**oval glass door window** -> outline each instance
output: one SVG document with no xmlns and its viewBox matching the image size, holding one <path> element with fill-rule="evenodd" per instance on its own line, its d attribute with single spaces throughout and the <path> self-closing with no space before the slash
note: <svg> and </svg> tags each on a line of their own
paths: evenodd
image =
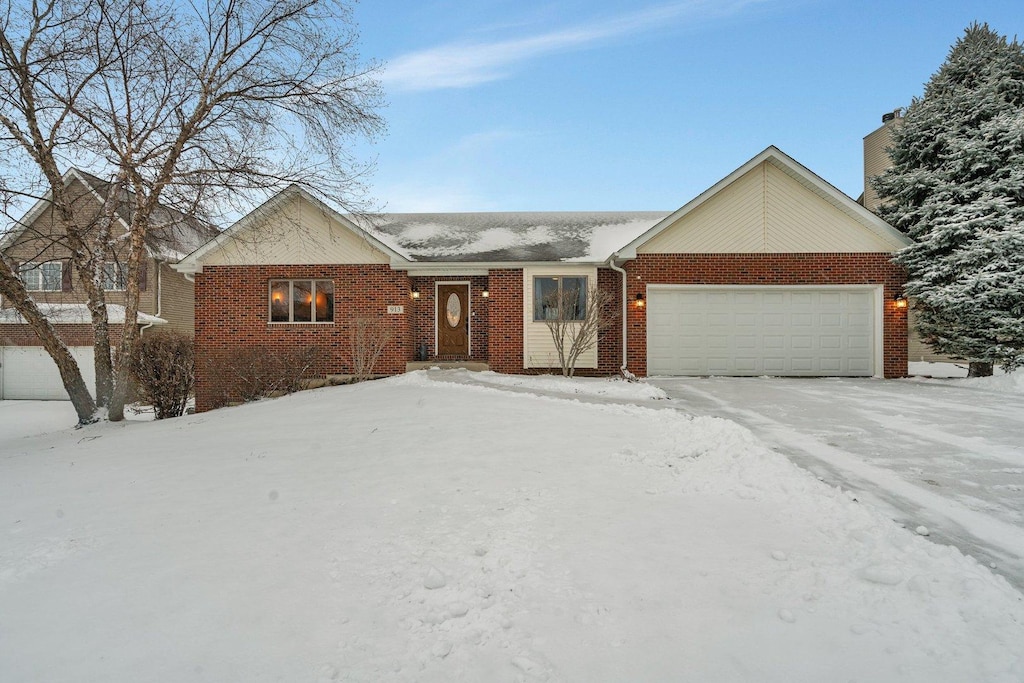
<svg viewBox="0 0 1024 683">
<path fill-rule="evenodd" d="M 453 292 L 448 296 L 446 307 L 446 319 L 449 326 L 453 328 L 457 327 L 461 319 L 461 302 L 458 294 Z"/>
</svg>

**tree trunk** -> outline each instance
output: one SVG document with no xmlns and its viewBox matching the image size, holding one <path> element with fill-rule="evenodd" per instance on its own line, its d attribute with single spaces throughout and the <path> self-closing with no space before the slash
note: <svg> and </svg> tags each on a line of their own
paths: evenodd
<svg viewBox="0 0 1024 683">
<path fill-rule="evenodd" d="M 968 377 L 987 377 L 993 375 L 993 363 L 989 362 L 971 361 L 969 365 L 969 370 Z"/>
<path fill-rule="evenodd" d="M 9 300 L 23 317 L 40 340 L 43 346 L 54 360 L 59 370 L 63 384 L 76 411 L 79 426 L 97 421 L 95 403 L 82 377 L 77 364 L 64 343 L 57 335 L 51 323 L 47 320 L 27 293 L 24 286 L 5 260 L 0 257 L 0 293 Z"/>
<path fill-rule="evenodd" d="M 108 409 L 108 418 L 112 421 L 120 421 L 124 419 L 124 407 L 127 397 L 131 375 L 130 371 L 135 347 L 139 337 L 139 329 L 137 318 L 140 290 L 141 263 L 145 253 L 145 245 L 144 240 L 148 227 L 145 221 L 148 216 L 141 207 L 136 207 L 136 215 L 129 229 L 129 253 L 126 271 L 125 294 L 125 318 L 115 366 L 113 388 Z M 142 193 L 137 193 L 137 197 L 141 199 Z"/>
</svg>

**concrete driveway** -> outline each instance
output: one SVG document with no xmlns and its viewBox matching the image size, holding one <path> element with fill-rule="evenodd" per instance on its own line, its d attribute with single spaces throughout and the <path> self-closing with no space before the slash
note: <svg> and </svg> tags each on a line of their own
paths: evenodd
<svg viewBox="0 0 1024 683">
<path fill-rule="evenodd" d="M 648 381 L 666 391 L 677 408 L 691 413 L 724 417 L 745 425 L 774 448 L 826 481 L 854 492 L 858 497 L 888 507 L 894 519 L 912 529 L 924 526 L 936 541 L 951 544 L 1001 573 L 1019 588 L 1024 589 L 1024 397 L 1019 393 L 1002 393 L 957 382 L 826 378 L 655 378 Z"/>
</svg>

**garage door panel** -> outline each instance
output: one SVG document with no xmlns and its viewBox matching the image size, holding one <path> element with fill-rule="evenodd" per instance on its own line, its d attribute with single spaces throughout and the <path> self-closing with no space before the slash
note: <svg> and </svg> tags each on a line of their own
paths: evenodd
<svg viewBox="0 0 1024 683">
<path fill-rule="evenodd" d="M 840 374 L 843 370 L 843 361 L 839 358 L 822 358 L 820 362 L 820 368 L 823 373 L 830 374 Z"/>
<path fill-rule="evenodd" d="M 648 370 L 649 374 L 798 375 L 838 375 L 871 376 L 875 367 L 875 292 L 870 289 L 760 287 L 664 289 L 653 286 L 648 293 Z"/>
<path fill-rule="evenodd" d="M 0 348 L 0 398 L 11 400 L 69 400 L 56 365 L 44 348 L 36 346 L 9 346 Z M 94 356 L 92 347 L 69 347 L 70 354 L 75 358 L 87 387 L 92 391 L 95 384 Z"/>
</svg>

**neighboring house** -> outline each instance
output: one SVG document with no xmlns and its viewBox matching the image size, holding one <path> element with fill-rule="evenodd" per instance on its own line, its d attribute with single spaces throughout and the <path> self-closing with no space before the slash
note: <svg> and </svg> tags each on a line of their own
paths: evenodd
<svg viewBox="0 0 1024 683">
<path fill-rule="evenodd" d="M 625 315 L 578 364 L 578 373 L 611 374 L 624 367 L 636 375 L 678 375 L 905 376 L 907 365 L 907 314 L 894 301 L 902 294 L 903 272 L 889 261 L 892 253 L 909 243 L 905 236 L 773 146 L 673 213 L 534 213 L 391 215 L 361 226 L 293 185 L 174 266 L 196 284 L 197 410 L 208 410 L 225 367 L 212 361 L 241 349 L 292 350 L 315 346 L 326 354 L 314 372 L 324 375 L 351 373 L 350 330 L 358 317 L 385 321 L 394 333 L 375 370 L 383 374 L 401 373 L 423 348 L 429 361 L 477 361 L 506 374 L 543 371 L 558 365 L 544 318 L 565 313 L 552 310 L 545 295 L 563 288 L 601 287 L 613 296 L 614 308 Z"/>
<path fill-rule="evenodd" d="M 0 250 L 15 263 L 30 293 L 50 319 L 62 340 L 71 348 L 90 390 L 94 388 L 91 320 L 77 274 L 72 267 L 69 250 L 61 237 L 63 231 L 47 198 L 36 203 L 17 224 L 0 237 Z M 191 334 L 194 327 L 194 289 L 192 283 L 169 266 L 218 233 L 213 227 L 162 206 L 157 210 L 140 273 L 140 296 L 137 322 L 144 330 L 154 325 Z M 27 324 L 8 302 L 0 301 L 0 399 L 68 399 L 55 365 Z M 66 173 L 63 179 L 75 204 L 74 212 L 84 226 L 98 217 L 111 185 L 93 176 L 74 169 Z M 120 337 L 124 318 L 124 278 L 121 264 L 126 252 L 116 250 L 107 256 L 104 285 L 113 343 Z M 122 192 L 117 204 L 117 218 L 111 235 L 116 242 L 124 234 L 130 217 L 131 194 Z"/>
</svg>

